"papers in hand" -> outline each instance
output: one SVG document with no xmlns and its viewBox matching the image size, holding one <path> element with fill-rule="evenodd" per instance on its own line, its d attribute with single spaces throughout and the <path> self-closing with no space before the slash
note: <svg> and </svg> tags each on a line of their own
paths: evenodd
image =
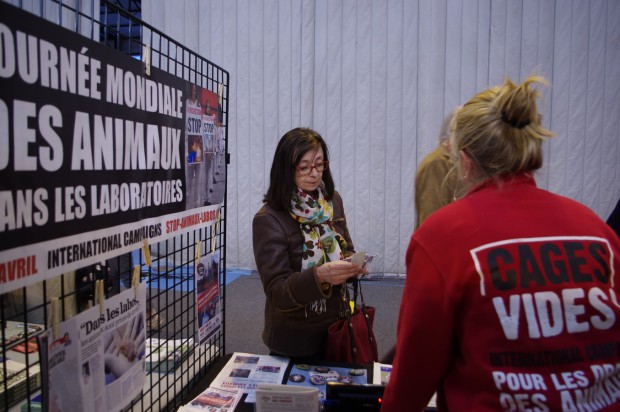
<svg viewBox="0 0 620 412">
<path fill-rule="evenodd" d="M 363 251 L 359 251 L 361 252 L 357 252 L 349 257 L 345 259 L 345 260 L 357 265 L 361 266 L 363 268 L 373 260 L 374 256 L 375 255 L 368 255 Z"/>
<path fill-rule="evenodd" d="M 277 384 L 259 383 L 256 390 L 256 400 L 255 411 L 258 412 L 290 412 L 318 412 L 320 403 L 319 400 L 319 393 L 318 389 L 309 387 L 281 385 Z"/>
<path fill-rule="evenodd" d="M 373 260 L 374 256 L 375 255 L 367 255 L 364 251 L 360 251 L 355 253 L 349 257 L 344 260 L 348 261 L 363 268 L 365 268 L 367 264 L 371 262 Z M 364 275 L 363 274 L 359 274 L 358 276 L 357 274 L 357 279 L 361 279 Z"/>
<path fill-rule="evenodd" d="M 351 263 L 352 263 L 359 266 L 363 266 L 364 264 L 365 256 L 366 256 L 365 252 L 361 251 L 362 252 L 358 252 L 351 256 Z"/>
</svg>

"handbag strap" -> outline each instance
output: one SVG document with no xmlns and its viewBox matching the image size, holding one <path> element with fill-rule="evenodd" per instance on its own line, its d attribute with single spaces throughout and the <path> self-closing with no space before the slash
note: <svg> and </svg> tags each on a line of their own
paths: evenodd
<svg viewBox="0 0 620 412">
<path fill-rule="evenodd" d="M 366 307 L 361 285 L 361 281 L 359 279 L 355 279 L 350 282 L 353 293 L 353 299 L 350 299 L 349 295 L 348 286 L 347 282 L 343 283 L 341 287 L 341 317 L 349 317 L 352 313 L 357 307 L 358 294 L 360 298 L 360 306 L 363 312 L 366 313 Z M 350 302 L 353 302 L 353 306 L 352 311 Z M 348 310 L 342 310 L 344 309 L 350 309 Z"/>
<path fill-rule="evenodd" d="M 340 294 L 341 294 L 340 299 L 340 311 L 339 318 L 350 319 L 352 315 L 348 287 L 346 282 L 341 285 Z"/>
<path fill-rule="evenodd" d="M 357 363 L 357 343 L 355 338 L 354 327 L 352 321 L 352 317 L 357 305 L 358 293 L 360 298 L 360 308 L 367 328 L 370 347 L 372 348 L 374 344 L 374 336 L 372 332 L 372 327 L 365 303 L 362 290 L 360 279 L 353 279 L 351 283 L 353 294 L 353 299 L 349 299 L 348 285 L 346 281 L 341 287 L 341 317 L 346 319 L 347 326 L 349 331 L 351 351 L 354 363 Z M 352 311 L 350 302 L 354 303 Z"/>
<path fill-rule="evenodd" d="M 365 301 L 363 295 L 361 283 L 361 281 L 357 278 L 352 281 L 353 295 L 354 296 L 353 301 L 357 307 L 357 299 L 359 294 L 360 300 L 360 304 L 361 308 L 365 311 L 366 306 L 365 305 Z"/>
<path fill-rule="evenodd" d="M 351 352 L 353 359 L 353 363 L 357 363 L 357 348 L 355 335 L 351 317 L 350 316 L 347 320 L 347 325 L 349 330 L 350 342 Z"/>
<path fill-rule="evenodd" d="M 347 327 L 349 332 L 349 338 L 350 350 L 353 358 L 353 362 L 357 364 L 357 348 L 354 331 L 352 320 L 351 301 L 349 297 L 349 292 L 347 283 L 346 282 L 341 285 L 340 312 L 339 316 L 346 320 Z M 355 302 L 356 294 L 355 295 L 353 302 Z"/>
<path fill-rule="evenodd" d="M 363 295 L 361 295 L 361 286 L 358 279 L 352 279 L 354 280 L 347 281 L 342 284 L 340 292 L 341 293 L 340 300 L 340 318 L 349 319 L 353 314 L 357 306 L 358 288 L 360 293 L 361 299 L 361 304 L 365 311 L 365 304 L 363 299 Z M 350 298 L 349 289 L 349 284 L 351 284 L 351 288 L 353 292 L 353 299 Z"/>
<path fill-rule="evenodd" d="M 355 294 L 356 299 L 357 297 L 357 293 L 359 289 L 361 310 L 364 316 L 365 322 L 367 327 L 370 346 L 373 347 L 374 343 L 374 335 L 372 332 L 372 326 L 370 323 L 370 319 L 366 309 L 365 301 L 364 299 L 360 280 L 356 279 L 354 288 Z"/>
</svg>

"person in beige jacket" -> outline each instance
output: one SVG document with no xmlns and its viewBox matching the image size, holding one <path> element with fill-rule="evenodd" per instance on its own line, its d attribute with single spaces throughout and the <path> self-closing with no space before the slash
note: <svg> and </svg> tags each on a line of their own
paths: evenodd
<svg viewBox="0 0 620 412">
<path fill-rule="evenodd" d="M 440 208 L 452 202 L 456 196 L 457 176 L 454 170 L 454 164 L 451 158 L 449 145 L 450 127 L 454 114 L 453 110 L 443 121 L 439 136 L 439 143 L 437 147 L 423 158 L 418 167 L 415 178 L 415 206 L 416 218 L 414 231 L 418 229 L 422 222 L 431 214 Z M 395 346 L 393 346 L 381 358 L 381 363 L 391 364 L 395 355 Z"/>
<path fill-rule="evenodd" d="M 432 213 L 441 207 L 446 205 L 453 201 L 455 196 L 456 184 L 456 173 L 454 173 L 454 165 L 450 156 L 449 146 L 450 126 L 454 113 L 453 111 L 444 120 L 440 132 L 439 141 L 439 145 L 422 160 L 418 167 L 415 178 L 415 205 L 416 217 L 415 230 Z"/>
</svg>

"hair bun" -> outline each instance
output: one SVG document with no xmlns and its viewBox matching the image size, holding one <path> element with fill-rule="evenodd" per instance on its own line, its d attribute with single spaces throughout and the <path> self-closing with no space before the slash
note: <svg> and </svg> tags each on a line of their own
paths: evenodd
<svg viewBox="0 0 620 412">
<path fill-rule="evenodd" d="M 538 83 L 547 84 L 542 77 L 531 76 L 525 82 L 519 85 L 514 84 L 510 79 L 506 79 L 505 83 L 499 88 L 499 92 L 497 98 L 497 110 L 501 116 L 501 120 L 508 125 L 517 129 L 522 129 L 533 123 L 537 123 L 539 119 L 536 103 L 538 95 L 537 91 L 531 87 L 531 83 Z"/>
<path fill-rule="evenodd" d="M 531 119 L 527 118 L 519 121 L 519 120 L 513 118 L 509 118 L 506 112 L 507 111 L 502 111 L 501 114 L 502 120 L 506 123 L 515 128 L 520 129 L 524 128 L 525 127 L 531 123 Z"/>
</svg>

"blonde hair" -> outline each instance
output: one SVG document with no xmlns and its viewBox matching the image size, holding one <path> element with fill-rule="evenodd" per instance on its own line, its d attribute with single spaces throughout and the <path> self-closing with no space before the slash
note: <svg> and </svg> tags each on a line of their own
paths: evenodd
<svg viewBox="0 0 620 412">
<path fill-rule="evenodd" d="M 543 77 L 531 76 L 520 85 L 516 85 L 508 78 L 503 85 L 490 88 L 478 94 L 457 110 L 453 124 L 452 149 L 456 162 L 459 162 L 458 152 L 462 150 L 471 157 L 479 169 L 480 175 L 478 179 L 497 178 L 535 171 L 541 167 L 543 162 L 542 144 L 545 139 L 553 136 L 553 133 L 542 127 L 540 114 L 537 109 L 536 101 L 539 96 L 537 91 L 531 87 L 532 82 L 547 85 Z"/>
</svg>

